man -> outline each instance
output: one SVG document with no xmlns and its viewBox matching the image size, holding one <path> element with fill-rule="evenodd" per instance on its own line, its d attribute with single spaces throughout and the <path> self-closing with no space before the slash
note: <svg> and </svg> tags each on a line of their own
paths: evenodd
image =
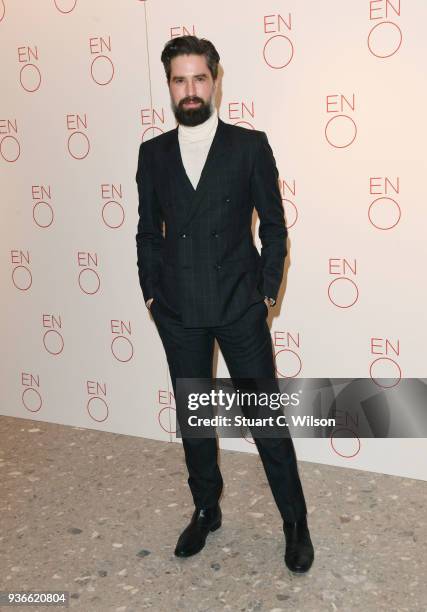
<svg viewBox="0 0 427 612">
<path fill-rule="evenodd" d="M 214 342 L 216 337 L 231 378 L 255 378 L 276 379 L 271 337 L 266 319 L 269 306 L 274 306 L 282 278 L 287 235 L 275 161 L 265 133 L 225 123 L 219 118 L 214 103 L 217 91 L 219 55 L 211 42 L 190 35 L 171 39 L 165 46 L 161 58 L 165 69 L 172 107 L 179 126 L 140 144 L 136 178 L 139 195 L 139 219 L 136 237 L 139 279 L 145 301 L 151 312 L 165 350 L 175 394 L 177 378 L 211 378 Z M 290 570 L 301 573 L 310 569 L 314 555 L 306 518 L 307 511 L 291 437 L 282 439 L 258 438 L 254 439 L 283 522 L 286 545 L 285 562 Z M 189 476 L 188 480 L 195 507 L 190 523 L 180 535 L 175 550 L 176 556 L 185 557 L 198 553 L 204 546 L 208 533 L 220 527 L 222 516 L 219 503 L 223 482 L 217 459 L 216 438 L 187 438 L 182 439 Z M 251 224 L 254 204 L 260 219 L 261 256 L 254 245 Z"/>
</svg>

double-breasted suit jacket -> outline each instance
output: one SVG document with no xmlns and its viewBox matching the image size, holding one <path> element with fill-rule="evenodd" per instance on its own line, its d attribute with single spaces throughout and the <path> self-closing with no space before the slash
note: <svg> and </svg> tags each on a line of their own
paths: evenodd
<svg viewBox="0 0 427 612">
<path fill-rule="evenodd" d="M 178 138 L 178 127 L 140 144 L 136 178 L 139 197 L 139 218 L 136 237 L 138 274 L 144 300 L 153 298 L 181 319 L 184 327 L 201 327 L 227 324 L 238 318 L 252 303 L 263 301 L 265 296 L 276 299 L 282 279 L 284 262 L 287 252 L 286 244 L 287 232 L 275 160 L 265 132 L 227 124 L 218 117 L 218 125 L 196 190 L 187 176 L 182 160 Z M 254 205 L 260 218 L 259 235 L 262 247 L 260 255 L 254 243 L 251 226 Z"/>
</svg>

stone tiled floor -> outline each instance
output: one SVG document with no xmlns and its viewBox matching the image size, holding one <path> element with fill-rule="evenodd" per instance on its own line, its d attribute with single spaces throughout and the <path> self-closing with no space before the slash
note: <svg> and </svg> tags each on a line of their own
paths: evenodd
<svg viewBox="0 0 427 612">
<path fill-rule="evenodd" d="M 302 462 L 298 462 L 309 511 L 309 524 L 315 549 L 315 562 L 308 575 L 293 576 L 283 563 L 284 541 L 281 522 L 258 456 L 222 450 L 221 469 L 226 483 L 222 500 L 223 526 L 208 536 L 206 547 L 196 556 L 178 560 L 172 552 L 179 534 L 188 522 L 193 511 L 181 445 L 9 417 L 0 417 L 0 474 L 1 490 L 0 513 L 0 590 L 66 590 L 71 593 L 70 608 L 85 612 L 194 611 L 305 611 L 427 611 L 426 482 Z M 11 609 L 29 612 L 48 608 L 22 607 Z"/>
</svg>

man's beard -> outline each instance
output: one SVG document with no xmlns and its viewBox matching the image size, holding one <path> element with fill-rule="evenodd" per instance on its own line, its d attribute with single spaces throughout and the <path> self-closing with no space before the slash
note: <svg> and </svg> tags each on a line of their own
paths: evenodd
<svg viewBox="0 0 427 612">
<path fill-rule="evenodd" d="M 211 105 L 211 101 L 206 102 L 202 99 L 198 97 L 188 97 L 181 100 L 177 106 L 173 101 L 172 106 L 175 117 L 178 122 L 186 126 L 195 126 L 200 124 L 207 120 L 211 115 L 213 111 Z M 184 104 L 191 101 L 200 102 L 199 106 L 193 107 L 186 107 Z"/>
</svg>

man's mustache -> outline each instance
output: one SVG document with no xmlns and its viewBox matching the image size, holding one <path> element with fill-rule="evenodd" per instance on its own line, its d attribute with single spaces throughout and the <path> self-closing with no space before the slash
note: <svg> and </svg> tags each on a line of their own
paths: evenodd
<svg viewBox="0 0 427 612">
<path fill-rule="evenodd" d="M 181 106 L 189 102 L 199 102 L 203 104 L 205 102 L 199 98 L 186 98 L 182 100 L 181 100 L 179 104 Z"/>
</svg>

